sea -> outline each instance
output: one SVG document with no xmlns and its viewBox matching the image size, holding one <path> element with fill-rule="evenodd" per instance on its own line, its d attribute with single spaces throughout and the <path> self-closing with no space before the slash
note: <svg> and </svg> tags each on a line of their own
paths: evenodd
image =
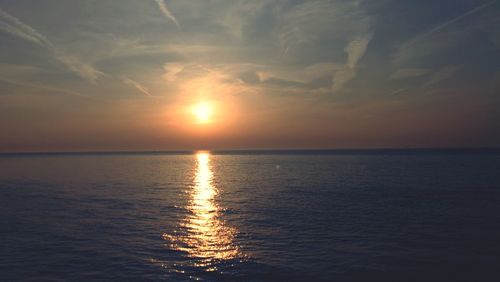
<svg viewBox="0 0 500 282">
<path fill-rule="evenodd" d="M 80 153 L 34 153 L 0 154 L 0 281 L 500 281 L 500 149 L 422 149 L 384 150 L 321 150 L 150 152 Z"/>
</svg>

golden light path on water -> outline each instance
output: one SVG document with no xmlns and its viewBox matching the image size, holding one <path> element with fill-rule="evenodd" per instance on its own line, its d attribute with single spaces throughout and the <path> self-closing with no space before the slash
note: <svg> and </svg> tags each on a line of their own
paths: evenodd
<svg viewBox="0 0 500 282">
<path fill-rule="evenodd" d="M 174 234 L 164 234 L 163 238 L 171 242 L 171 248 L 184 252 L 191 258 L 199 259 L 196 266 L 208 266 L 213 263 L 238 257 L 240 254 L 239 248 L 235 245 L 234 240 L 236 229 L 226 226 L 220 218 L 221 210 L 215 200 L 219 190 L 215 187 L 213 173 L 210 161 L 211 156 L 209 152 L 198 152 L 196 155 L 196 163 L 197 165 L 193 185 L 190 191 L 190 200 L 187 207 L 189 214 L 181 224 L 182 231 Z"/>
</svg>

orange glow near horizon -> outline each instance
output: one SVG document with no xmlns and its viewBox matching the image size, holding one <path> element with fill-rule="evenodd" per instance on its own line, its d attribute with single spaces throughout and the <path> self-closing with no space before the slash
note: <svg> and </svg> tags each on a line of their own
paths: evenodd
<svg viewBox="0 0 500 282">
<path fill-rule="evenodd" d="M 173 136 L 180 139 L 187 139 L 186 143 L 195 148 L 206 148 L 211 147 L 206 140 L 214 140 L 230 136 L 234 136 L 241 128 L 241 124 L 247 121 L 247 117 L 244 117 L 245 112 L 242 103 L 242 97 L 234 95 L 226 91 L 217 92 L 217 96 L 213 91 L 206 90 L 202 91 L 194 87 L 186 87 L 188 89 L 178 93 L 171 102 L 164 107 L 160 115 L 154 118 L 150 123 L 156 123 L 164 128 L 169 129 L 159 134 Z"/>
</svg>

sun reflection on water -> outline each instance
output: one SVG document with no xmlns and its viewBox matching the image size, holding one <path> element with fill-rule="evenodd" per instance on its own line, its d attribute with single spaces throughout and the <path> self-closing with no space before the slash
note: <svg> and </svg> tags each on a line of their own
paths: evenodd
<svg viewBox="0 0 500 282">
<path fill-rule="evenodd" d="M 216 203 L 215 198 L 218 193 L 218 189 L 214 184 L 212 168 L 210 162 L 210 153 L 206 152 L 198 152 L 196 155 L 197 166 L 192 189 L 189 191 L 190 195 L 190 200 L 187 207 L 189 214 L 181 224 L 179 229 L 173 234 L 163 234 L 164 239 L 172 243 L 170 247 L 175 250 L 185 252 L 191 258 L 199 259 L 198 266 L 207 266 L 214 262 L 236 258 L 240 255 L 239 249 L 234 243 L 235 229 L 227 226 L 220 218 L 222 210 Z"/>
</svg>

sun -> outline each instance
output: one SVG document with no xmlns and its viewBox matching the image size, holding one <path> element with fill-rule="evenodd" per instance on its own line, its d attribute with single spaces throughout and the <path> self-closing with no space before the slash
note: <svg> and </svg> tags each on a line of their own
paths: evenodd
<svg viewBox="0 0 500 282">
<path fill-rule="evenodd" d="M 212 118 L 213 110 L 211 104 L 210 104 L 206 102 L 201 102 L 193 106 L 192 111 L 192 112 L 195 116 L 198 123 L 206 123 L 210 122 L 211 116 Z"/>
</svg>

